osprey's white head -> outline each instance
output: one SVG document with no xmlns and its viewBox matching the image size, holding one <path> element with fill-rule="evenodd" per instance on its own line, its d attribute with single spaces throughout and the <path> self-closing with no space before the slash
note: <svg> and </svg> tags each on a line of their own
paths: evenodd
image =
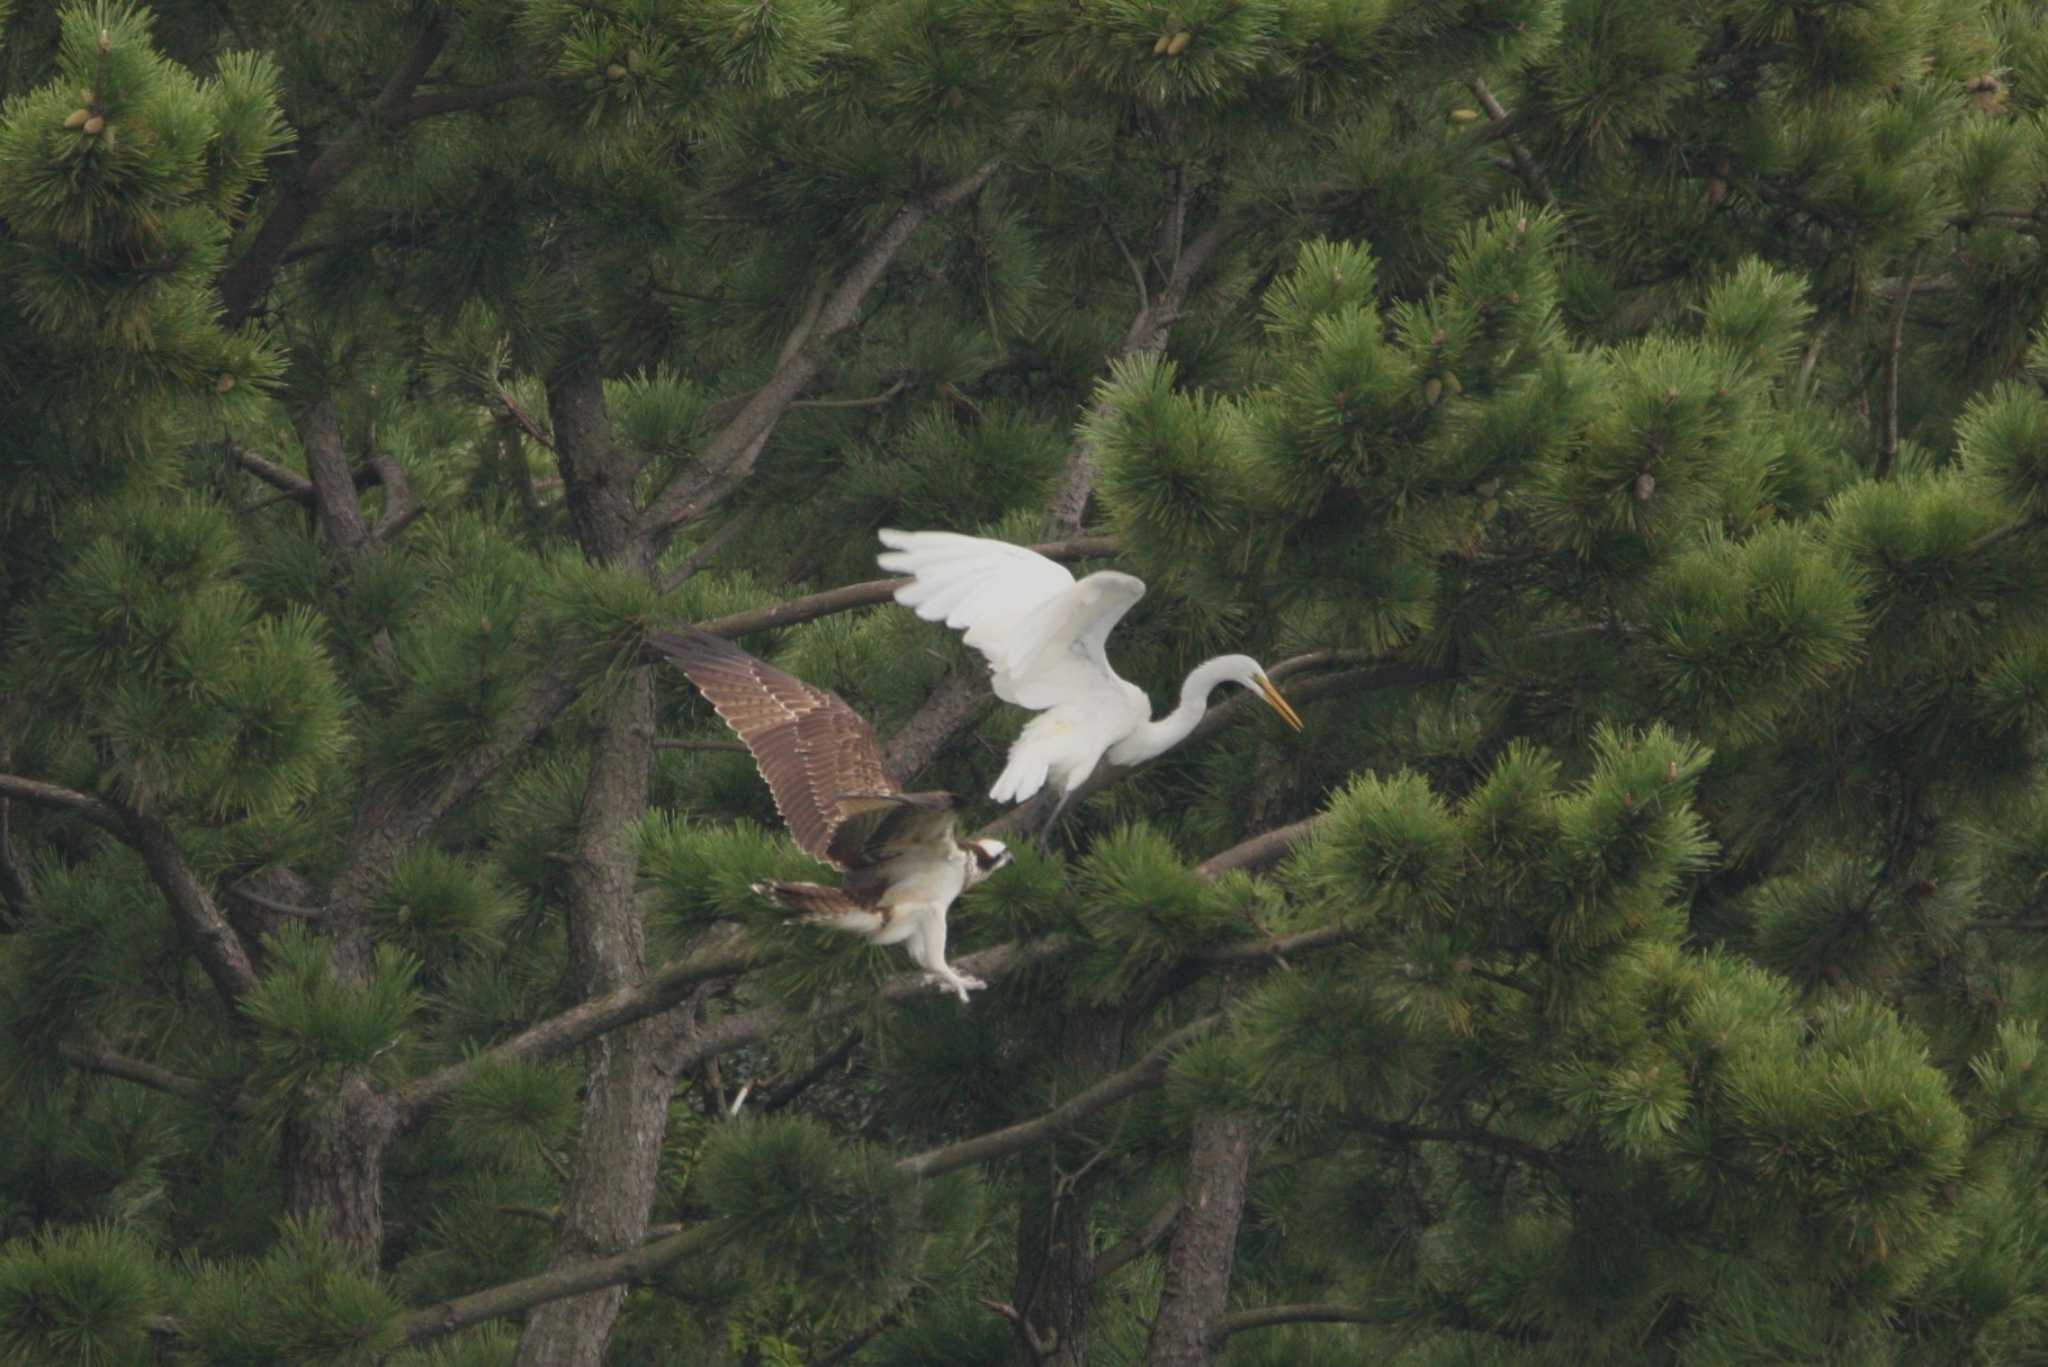
<svg viewBox="0 0 2048 1367">
<path fill-rule="evenodd" d="M 965 847 L 970 857 L 967 871 L 966 886 L 972 886 L 1014 862 L 1014 856 L 1002 841 L 991 839 L 980 839 L 966 843 Z"/>
</svg>

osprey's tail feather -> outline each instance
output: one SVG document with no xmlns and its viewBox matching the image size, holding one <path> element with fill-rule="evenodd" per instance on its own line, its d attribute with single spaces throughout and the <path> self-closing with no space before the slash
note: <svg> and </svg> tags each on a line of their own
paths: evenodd
<svg viewBox="0 0 2048 1367">
<path fill-rule="evenodd" d="M 773 880 L 753 883 L 751 887 L 755 893 L 773 900 L 794 913 L 793 921 L 824 925 L 857 933 L 871 932 L 887 922 L 886 916 L 852 898 L 843 889 L 810 882 Z"/>
</svg>

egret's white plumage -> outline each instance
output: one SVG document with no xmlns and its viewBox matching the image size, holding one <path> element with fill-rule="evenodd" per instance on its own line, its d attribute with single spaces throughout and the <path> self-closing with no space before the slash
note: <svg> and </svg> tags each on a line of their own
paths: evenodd
<svg viewBox="0 0 2048 1367">
<path fill-rule="evenodd" d="M 1049 784 L 1063 801 L 1105 759 L 1126 766 L 1156 756 L 1187 738 L 1204 714 L 1210 692 L 1225 682 L 1251 687 L 1293 727 L 1302 723 L 1253 658 L 1231 654 L 1207 661 L 1187 676 L 1176 709 L 1155 722 L 1146 693 L 1117 675 L 1105 655 L 1109 631 L 1145 594 L 1144 581 L 1116 571 L 1098 571 L 1078 581 L 1064 567 L 1022 546 L 949 532 L 881 530 L 880 538 L 889 549 L 877 558 L 882 568 L 912 577 L 894 596 L 921 616 L 964 632 L 964 640 L 988 658 L 997 697 L 1042 713 L 1023 729 L 990 793 L 999 800 L 1024 802 Z"/>
</svg>

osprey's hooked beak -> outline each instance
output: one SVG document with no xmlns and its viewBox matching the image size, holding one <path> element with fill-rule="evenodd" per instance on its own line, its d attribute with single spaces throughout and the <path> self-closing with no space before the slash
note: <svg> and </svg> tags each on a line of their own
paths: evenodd
<svg viewBox="0 0 2048 1367">
<path fill-rule="evenodd" d="M 1299 716 L 1266 675 L 1261 673 L 1256 676 L 1256 685 L 1262 698 L 1274 709 L 1289 726 L 1298 731 L 1303 729 L 1304 724 Z"/>
</svg>

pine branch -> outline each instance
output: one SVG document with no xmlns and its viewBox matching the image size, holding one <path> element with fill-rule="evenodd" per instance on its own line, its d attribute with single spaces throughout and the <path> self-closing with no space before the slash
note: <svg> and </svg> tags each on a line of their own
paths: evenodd
<svg viewBox="0 0 2048 1367">
<path fill-rule="evenodd" d="M 1094 1258 L 1094 1276 L 1099 1279 L 1105 1277 L 1145 1254 L 1172 1228 L 1183 1208 L 1183 1199 L 1178 1194 L 1165 1202 L 1135 1231 Z"/>
<path fill-rule="evenodd" d="M 895 591 L 912 581 L 906 578 L 890 578 L 856 583 L 699 623 L 700 629 L 717 636 L 734 638 L 755 632 L 793 625 L 836 613 L 891 602 Z M 1029 548 L 1048 558 L 1061 562 L 1112 556 L 1119 550 L 1116 540 L 1096 536 L 1037 544 Z"/>
<path fill-rule="evenodd" d="M 1525 145 L 1506 131 L 1511 125 L 1510 117 L 1482 78 L 1475 75 L 1469 84 L 1474 94 L 1503 136 L 1512 155 L 1512 167 L 1540 202 L 1547 205 L 1555 204 L 1555 198 L 1546 176 Z"/>
<path fill-rule="evenodd" d="M 84 1071 L 120 1079 L 171 1095 L 200 1102 L 215 1103 L 224 1100 L 219 1090 L 201 1079 L 188 1076 L 95 1044 L 64 1042 L 59 1045 L 59 1054 L 71 1065 Z M 245 1099 L 236 1098 L 227 1101 L 228 1109 L 237 1114 L 249 1114 L 252 1108 Z"/>
<path fill-rule="evenodd" d="M 1210 1340 L 1211 1346 L 1219 1346 L 1234 1333 L 1281 1325 L 1307 1323 L 1353 1323 L 1386 1325 L 1406 1322 L 1400 1317 L 1359 1307 L 1328 1303 L 1300 1303 L 1262 1306 L 1225 1314 L 1212 1323 Z"/>
<path fill-rule="evenodd" d="M 41 805 L 70 811 L 119 836 L 126 835 L 120 814 L 112 805 L 84 793 L 12 774 L 0 773 L 0 797 L 23 800 Z"/>
<path fill-rule="evenodd" d="M 1253 836 L 1209 858 L 1198 866 L 1197 873 L 1206 878 L 1213 878 L 1232 870 L 1262 867 L 1281 858 L 1314 829 L 1323 818 L 1317 815 Z"/>
<path fill-rule="evenodd" d="M 1104 1078 L 1060 1105 L 1032 1119 L 897 1161 L 897 1170 L 913 1177 L 930 1177 L 1027 1149 L 1060 1136 L 1080 1121 L 1117 1102 L 1162 1084 L 1170 1061 L 1180 1049 L 1214 1029 L 1224 1019 L 1220 1013 L 1199 1018 L 1167 1036 L 1137 1062 Z"/>
<path fill-rule="evenodd" d="M 1133 356 L 1157 354 L 1164 350 L 1174 324 L 1179 320 L 1194 281 L 1207 264 L 1243 227 L 1242 221 L 1228 215 L 1214 220 L 1179 252 L 1169 277 L 1156 294 L 1145 299 L 1140 275 L 1141 306 L 1108 360 L 1113 363 Z M 1073 442 L 1048 511 L 1048 532 L 1077 534 L 1099 473 L 1092 439 L 1083 434 Z M 1091 419 L 1078 428 L 1084 434 L 1109 416 L 1100 397 L 1091 408 Z M 1177 200 L 1175 209 L 1184 219 L 1185 205 Z"/>
<path fill-rule="evenodd" d="M 955 734 L 967 726 L 995 701 L 985 672 L 969 662 L 953 667 L 907 722 L 888 739 L 883 768 L 898 784 L 906 784 L 938 755 Z"/>
<path fill-rule="evenodd" d="M 700 571 L 723 549 L 746 532 L 758 518 L 758 508 L 749 507 L 732 516 L 687 557 L 684 561 L 662 584 L 663 593 L 673 592 Z"/>
<path fill-rule="evenodd" d="M 369 457 L 369 465 L 385 491 L 383 509 L 370 534 L 370 542 L 380 546 L 388 546 L 422 513 L 423 507 L 414 500 L 407 475 L 398 461 L 386 455 L 376 454 Z"/>
<path fill-rule="evenodd" d="M 926 220 L 976 195 L 993 175 L 997 164 L 990 161 L 963 179 L 930 194 L 916 197 L 901 207 L 824 297 L 814 318 L 799 326 L 800 336 L 770 378 L 700 451 L 693 478 L 677 477 L 654 498 L 642 521 L 643 534 L 656 545 L 676 528 L 702 516 L 735 489 L 750 472 L 759 451 L 780 418 L 821 369 L 829 343 L 853 325 L 866 298 Z"/>
<path fill-rule="evenodd" d="M 296 500 L 311 506 L 317 505 L 317 494 L 312 481 L 281 465 L 230 440 L 226 445 L 227 454 L 245 470 Z"/>
<path fill-rule="evenodd" d="M 0 774 L 0 797 L 20 799 L 73 812 L 116 835 L 139 853 L 165 898 L 172 916 L 224 1000 L 232 1008 L 255 984 L 256 976 L 243 945 L 193 870 L 166 823 L 137 809 L 58 786 L 9 774 Z"/>
<path fill-rule="evenodd" d="M 326 199 L 369 150 L 380 130 L 403 125 L 414 91 L 440 55 L 448 36 L 444 17 L 437 13 L 430 19 L 357 125 L 328 145 L 304 170 L 297 183 L 283 192 L 242 256 L 226 268 L 218 282 L 227 326 L 234 327 L 245 321 L 271 284 L 288 251 Z M 411 114 L 416 119 L 432 109 Z"/>
<path fill-rule="evenodd" d="M 747 748 L 744 743 L 736 740 L 703 738 L 656 738 L 653 743 L 656 750 L 706 751 L 745 753 Z"/>
<path fill-rule="evenodd" d="M 648 1278 L 681 1260 L 713 1249 L 723 1236 L 717 1223 L 697 1226 L 620 1254 L 590 1259 L 460 1297 L 404 1316 L 396 1325 L 400 1343 L 412 1345 L 556 1300 Z M 1160 1085 L 1174 1053 L 1221 1022 L 1220 1014 L 1198 1019 L 1165 1038 L 1142 1059 L 1038 1117 L 972 1139 L 898 1160 L 893 1167 L 905 1176 L 928 1177 L 1014 1153 L 1054 1139 L 1088 1117 L 1127 1098 Z M 976 966 L 977 975 L 991 971 L 985 966 Z"/>
<path fill-rule="evenodd" d="M 173 918 L 223 999 L 232 1008 L 256 986 L 256 973 L 240 939 L 185 858 L 183 850 L 164 821 L 137 810 L 122 809 L 122 817 L 128 843 L 137 850 L 165 898 Z"/>
<path fill-rule="evenodd" d="M 322 398 L 302 418 L 301 434 L 324 541 L 338 565 L 345 571 L 355 566 L 370 538 L 347 459 L 339 415 L 331 399 Z"/>
<path fill-rule="evenodd" d="M 848 1060 L 863 1041 L 863 1030 L 853 1029 L 836 1045 L 818 1058 L 796 1077 L 769 1090 L 756 1108 L 763 1114 L 771 1114 L 787 1106 L 805 1091 Z"/>
<path fill-rule="evenodd" d="M 1897 458 L 1900 442 L 1898 411 L 1904 331 L 1908 306 L 1914 291 L 1921 252 L 1916 250 L 1909 262 L 1893 319 L 1889 348 L 1886 358 L 1885 422 L 1880 457 L 1873 477 L 1881 482 L 1889 478 Z"/>
</svg>

